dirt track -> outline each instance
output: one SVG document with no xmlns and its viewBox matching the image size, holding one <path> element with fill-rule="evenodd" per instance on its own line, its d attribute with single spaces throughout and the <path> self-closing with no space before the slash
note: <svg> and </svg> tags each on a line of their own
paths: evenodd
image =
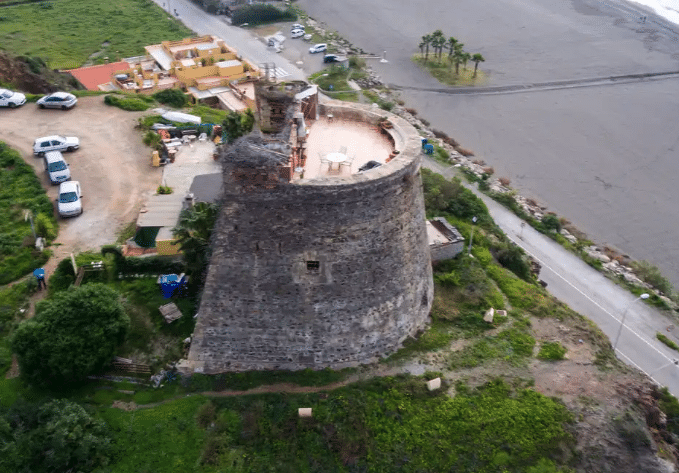
<svg viewBox="0 0 679 473">
<path fill-rule="evenodd" d="M 80 98 L 77 106 L 70 111 L 52 110 L 40 110 L 35 104 L 29 103 L 15 110 L 0 109 L 0 120 L 2 127 L 0 139 L 21 153 L 26 162 L 33 166 L 52 200 L 56 199 L 58 187 L 50 184 L 44 171 L 42 159 L 33 156 L 32 147 L 35 138 L 48 135 L 59 134 L 80 137 L 81 148 L 72 153 L 63 153 L 71 169 L 72 179 L 80 181 L 82 189 L 84 213 L 78 217 L 67 219 L 59 219 L 59 235 L 53 248 L 55 256 L 47 265 L 48 273 L 59 260 L 72 252 L 76 253 L 89 249 L 97 249 L 102 245 L 114 242 L 120 230 L 135 219 L 142 203 L 159 185 L 162 173 L 161 169 L 150 167 L 150 149 L 142 143 L 140 132 L 134 128 L 142 112 L 127 112 L 114 107 L 104 105 L 102 96 Z"/>
</svg>

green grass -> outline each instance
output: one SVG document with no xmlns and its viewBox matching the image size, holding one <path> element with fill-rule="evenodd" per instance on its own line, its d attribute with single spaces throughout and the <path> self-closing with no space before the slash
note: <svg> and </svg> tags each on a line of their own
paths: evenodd
<svg viewBox="0 0 679 473">
<path fill-rule="evenodd" d="M 85 63 L 92 54 L 99 54 L 93 59 L 93 63 L 105 63 L 105 56 L 112 60 L 144 54 L 144 46 L 159 43 L 165 40 L 176 40 L 192 36 L 192 32 L 150 0 L 120 0 L 113 2 L 93 2 L 85 0 L 60 0 L 48 2 L 51 8 L 41 8 L 40 4 L 19 5 L 3 8 L 2 15 L 6 19 L 0 23 L 0 42 L 5 50 L 13 54 L 43 58 L 51 69 L 65 69 L 79 67 Z"/>
<path fill-rule="evenodd" d="M 459 67 L 459 74 L 456 74 L 455 65 L 451 65 L 444 53 L 440 61 L 431 54 L 426 62 L 423 55 L 417 54 L 412 59 L 417 65 L 426 70 L 441 83 L 454 86 L 468 86 L 483 85 L 486 80 L 486 75 L 480 68 L 477 72 L 477 76 L 473 77 L 474 67 L 473 63 L 465 69 L 461 64 Z"/>
<path fill-rule="evenodd" d="M 41 184 L 32 167 L 25 163 L 19 153 L 0 141 L 0 285 L 6 284 L 28 274 L 45 263 L 49 256 L 49 249 L 42 252 L 35 249 L 30 222 L 25 219 L 26 211 L 31 211 L 35 222 L 37 214 L 42 214 L 53 227 L 57 225 L 54 217 L 53 204 L 47 196 Z"/>
<path fill-rule="evenodd" d="M 663 334 L 658 332 L 655 337 L 664 344 L 670 348 L 674 350 L 679 351 L 679 345 L 678 345 L 673 341 L 667 337 Z"/>
<path fill-rule="evenodd" d="M 562 345 L 558 342 L 543 342 L 541 346 L 537 356 L 539 359 L 556 361 L 564 359 L 567 349 Z"/>
<path fill-rule="evenodd" d="M 351 71 L 340 66 L 334 65 L 313 74 L 309 77 L 309 81 L 318 85 L 323 91 L 340 92 L 345 92 L 354 90 L 348 84 L 347 80 Z"/>
<path fill-rule="evenodd" d="M 213 398 L 210 402 L 204 396 L 192 396 L 172 401 L 157 407 L 130 412 L 114 409 L 100 409 L 101 415 L 114 433 L 118 453 L 112 465 L 98 472 L 122 473 L 144 471 L 203 472 L 231 471 L 323 472 L 378 471 L 427 472 L 453 471 L 468 472 L 523 471 L 545 458 L 549 458 L 574 441 L 565 428 L 573 419 L 563 405 L 530 389 L 513 389 L 501 381 L 494 381 L 474 390 L 458 385 L 458 394 L 453 398 L 447 396 L 444 390 L 429 393 L 422 378 L 398 376 L 358 383 L 326 393 L 289 395 L 277 394 Z M 312 407 L 313 418 L 300 419 L 297 413 L 298 407 Z M 166 448 L 172 444 L 171 454 Z"/>
<path fill-rule="evenodd" d="M 190 109 L 188 113 L 195 115 L 200 116 L 203 123 L 222 124 L 226 117 L 227 111 L 219 109 L 212 108 L 204 105 L 196 105 Z"/>
<path fill-rule="evenodd" d="M 123 110 L 130 111 L 144 111 L 151 107 L 154 103 L 154 101 L 151 97 L 140 94 L 136 95 L 126 94 L 109 94 L 104 97 L 104 103 L 108 105 L 117 107 Z"/>
<path fill-rule="evenodd" d="M 536 342 L 533 336 L 524 328 L 513 327 L 499 333 L 497 336 L 490 336 L 481 338 L 459 351 L 452 353 L 450 359 L 450 367 L 453 369 L 468 368 L 472 368 L 491 360 L 500 360 L 514 364 L 519 364 L 523 362 L 532 355 L 533 348 Z"/>
</svg>

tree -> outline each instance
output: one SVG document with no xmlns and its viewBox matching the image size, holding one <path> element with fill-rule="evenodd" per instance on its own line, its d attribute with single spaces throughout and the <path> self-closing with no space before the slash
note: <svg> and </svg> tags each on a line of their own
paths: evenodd
<svg viewBox="0 0 679 473">
<path fill-rule="evenodd" d="M 130 322 L 119 299 L 117 292 L 101 283 L 93 283 L 77 288 L 57 293 L 53 297 L 36 303 L 36 316 L 18 326 L 11 341 L 12 351 L 17 354 L 21 373 L 24 378 L 33 384 L 53 388 L 57 388 L 84 380 L 87 376 L 104 368 L 112 359 L 118 346 L 124 342 Z"/>
<path fill-rule="evenodd" d="M 432 41 L 432 45 L 434 48 L 435 54 L 440 60 L 441 56 L 442 49 L 446 42 L 445 37 L 442 31 L 438 29 L 431 34 Z"/>
<path fill-rule="evenodd" d="M 223 126 L 227 141 L 231 143 L 238 138 L 251 132 L 253 128 L 255 121 L 254 115 L 251 109 L 247 109 L 245 112 L 241 113 L 230 111 L 223 122 Z"/>
<path fill-rule="evenodd" d="M 467 70 L 466 69 L 468 61 L 471 59 L 471 54 L 466 52 L 463 52 L 461 56 L 461 60 L 463 65 L 463 69 Z"/>
<path fill-rule="evenodd" d="M 178 224 L 173 230 L 173 234 L 177 240 L 183 253 L 188 266 L 193 274 L 200 274 L 207 265 L 209 253 L 210 239 L 219 211 L 219 205 L 211 203 L 200 202 L 195 204 L 192 208 L 182 211 Z"/>
<path fill-rule="evenodd" d="M 426 49 L 425 52 L 425 63 L 427 62 L 428 58 L 429 51 L 429 47 L 431 44 L 433 39 L 431 35 L 427 34 L 429 35 L 426 35 L 422 36 L 422 44 L 423 42 Z"/>
<path fill-rule="evenodd" d="M 477 75 L 478 64 L 481 62 L 485 62 L 485 58 L 479 53 L 475 53 L 472 57 L 471 60 L 475 63 L 475 67 L 473 75 L 474 79 Z"/>
<path fill-rule="evenodd" d="M 448 38 L 448 39 L 446 44 L 449 50 L 449 56 L 448 54 L 449 60 L 453 61 L 452 60 L 452 57 L 454 53 L 455 46 L 458 42 L 457 38 L 452 37 Z"/>
<path fill-rule="evenodd" d="M 463 46 L 464 48 L 464 43 L 457 42 L 454 47 L 453 58 L 453 60 L 455 64 L 456 74 L 459 74 L 459 66 L 462 62 L 462 57 L 464 53 Z"/>
<path fill-rule="evenodd" d="M 97 467 L 107 465 L 112 451 L 112 440 L 108 430 L 102 421 L 91 417 L 80 405 L 66 400 L 53 400 L 39 407 L 23 401 L 16 402 L 0 419 L 0 471 L 27 473 L 91 471 Z"/>
</svg>

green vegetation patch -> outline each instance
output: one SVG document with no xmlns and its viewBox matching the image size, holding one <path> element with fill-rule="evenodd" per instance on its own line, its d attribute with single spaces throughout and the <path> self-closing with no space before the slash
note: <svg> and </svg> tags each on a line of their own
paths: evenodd
<svg viewBox="0 0 679 473">
<path fill-rule="evenodd" d="M 5 50 L 13 54 L 43 58 L 51 69 L 64 69 L 80 67 L 90 58 L 96 64 L 114 61 L 126 57 L 136 56 L 144 53 L 144 46 L 159 43 L 166 40 L 177 40 L 194 35 L 180 21 L 164 11 L 151 0 L 121 0 L 113 2 L 93 2 L 85 0 L 60 0 L 47 3 L 51 8 L 42 8 L 40 4 L 19 5 L 3 8 L 4 21 L 0 22 L 0 42 Z"/>
<path fill-rule="evenodd" d="M 273 5 L 265 4 L 255 4 L 242 7 L 232 14 L 231 19 L 233 25 L 240 25 L 246 23 L 251 26 L 282 21 L 294 21 L 298 19 L 297 15 L 293 9 L 289 8 L 282 10 Z"/>
<path fill-rule="evenodd" d="M 663 334 L 658 332 L 655 337 L 664 344 L 670 348 L 674 350 L 679 351 L 679 345 L 678 345 L 673 341 L 667 337 Z"/>
<path fill-rule="evenodd" d="M 56 236 L 56 220 L 54 216 L 53 207 L 32 167 L 26 164 L 19 153 L 0 141 L 0 285 L 4 285 L 30 273 L 44 264 L 49 256 L 49 250 L 41 251 L 36 249 L 30 222 L 26 217 L 26 211 L 30 212 L 35 221 L 38 215 L 42 225 L 35 229 L 39 236 Z"/>
<path fill-rule="evenodd" d="M 496 359 L 508 362 L 514 364 L 518 364 L 522 362 L 527 358 L 532 356 L 533 349 L 536 341 L 533 336 L 529 334 L 527 330 L 515 327 L 513 327 L 499 333 L 497 336 L 488 336 L 477 340 L 470 345 L 451 355 L 451 368 L 470 368 L 478 366 L 487 361 Z"/>
<path fill-rule="evenodd" d="M 161 471 L 265 471 L 298 472 L 330 471 L 335 472 L 369 471 L 438 473 L 444 471 L 471 472 L 524 471 L 572 444 L 573 440 L 565 428 L 573 418 L 561 403 L 528 389 L 514 391 L 502 381 L 494 381 L 474 390 L 460 386 L 454 399 L 449 397 L 444 390 L 429 393 L 422 378 L 401 376 L 382 378 L 355 384 L 326 393 L 289 395 L 281 394 L 214 398 L 209 402 L 202 396 L 183 398 L 157 407 L 129 412 L 112 409 L 103 410 L 102 415 L 116 435 L 115 444 L 119 451 L 110 472 Z M 298 418 L 299 407 L 312 407 L 312 418 Z M 167 454 L 166 445 L 173 445 L 172 455 Z"/>
<path fill-rule="evenodd" d="M 537 356 L 539 359 L 556 361 L 564 359 L 567 349 L 562 345 L 558 342 L 545 342 L 541 344 L 540 349 Z"/>
<path fill-rule="evenodd" d="M 21 310 L 27 310 L 29 297 L 34 293 L 37 287 L 35 279 L 30 278 L 7 287 L 0 289 L 0 380 L 5 374 L 11 365 L 11 352 L 9 336 L 16 322 L 22 315 Z"/>
<path fill-rule="evenodd" d="M 104 97 L 104 103 L 108 105 L 117 107 L 123 110 L 130 111 L 146 111 L 154 102 L 152 98 L 144 95 L 129 95 L 109 94 Z"/>
<path fill-rule="evenodd" d="M 309 76 L 309 80 L 319 86 L 322 90 L 326 91 L 335 92 L 350 91 L 352 90 L 347 81 L 351 71 L 348 69 L 338 65 L 333 65 Z"/>
</svg>

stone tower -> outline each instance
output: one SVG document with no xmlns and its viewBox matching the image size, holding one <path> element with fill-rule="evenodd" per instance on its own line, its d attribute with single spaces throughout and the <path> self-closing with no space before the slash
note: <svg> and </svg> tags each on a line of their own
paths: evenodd
<svg viewBox="0 0 679 473">
<path fill-rule="evenodd" d="M 414 335 L 426 325 L 433 298 L 433 285 L 420 174 L 420 136 L 410 124 L 394 115 L 365 106 L 335 101 L 314 105 L 313 116 L 306 116 L 309 134 L 301 117 L 304 103 L 291 102 L 282 132 L 274 136 L 255 133 L 239 140 L 222 154 L 224 185 L 223 205 L 213 236 L 213 251 L 188 359 L 181 364 L 184 371 L 210 373 L 253 370 L 341 368 L 374 361 L 397 350 L 405 339 Z M 333 127 L 363 126 L 392 149 L 379 156 L 370 156 L 370 150 L 363 145 L 356 153 L 381 165 L 359 172 L 356 162 L 335 175 L 321 153 L 313 151 L 312 136 L 322 124 L 332 137 Z M 318 175 L 308 178 L 312 167 L 320 170 Z M 320 156 L 319 166 L 312 160 Z"/>
</svg>

